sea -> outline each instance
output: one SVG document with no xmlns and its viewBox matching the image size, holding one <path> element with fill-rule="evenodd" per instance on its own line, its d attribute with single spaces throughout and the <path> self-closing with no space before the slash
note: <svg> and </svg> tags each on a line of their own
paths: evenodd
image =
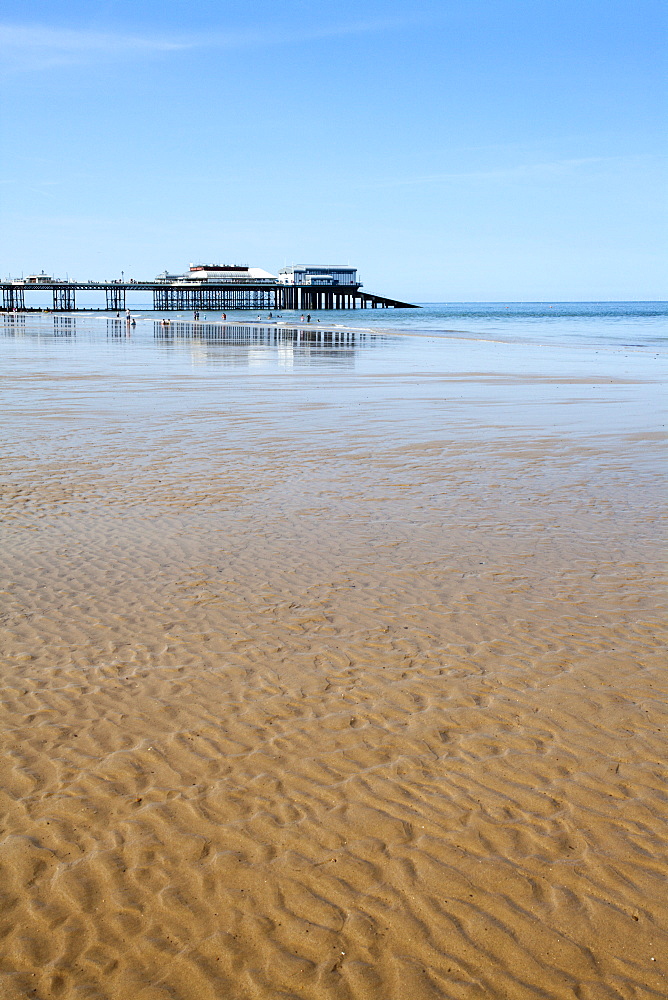
<svg viewBox="0 0 668 1000">
<path fill-rule="evenodd" d="M 344 310 L 303 313 L 292 311 L 277 312 L 229 311 L 225 314 L 228 321 L 276 326 L 294 324 L 306 328 L 350 329 L 370 332 L 506 343 L 535 343 L 556 345 L 611 348 L 652 349 L 665 345 L 668 332 L 668 301 L 633 301 L 629 302 L 483 302 L 422 303 L 415 309 Z M 76 323 L 81 331 L 85 319 L 100 318 L 114 321 L 114 313 L 81 312 L 69 314 L 47 312 L 42 313 L 3 314 L 4 329 L 9 333 L 13 321 L 24 325 L 50 315 L 55 329 Z M 135 321 L 163 319 L 188 322 L 193 319 L 193 312 L 154 312 L 146 302 L 130 306 Z M 222 312 L 202 310 L 199 315 L 200 323 L 221 323 Z M 38 322 L 39 330 L 44 333 L 49 323 Z M 199 330 L 208 336 L 209 332 L 201 325 Z"/>
<path fill-rule="evenodd" d="M 311 318 L 325 322 L 327 317 L 336 316 L 335 324 L 413 335 L 495 341 L 510 343 L 533 342 L 588 346 L 652 347 L 666 342 L 668 331 L 668 302 L 663 301 L 633 302 L 484 302 L 422 303 L 416 310 L 361 310 L 332 313 L 314 313 Z"/>
</svg>

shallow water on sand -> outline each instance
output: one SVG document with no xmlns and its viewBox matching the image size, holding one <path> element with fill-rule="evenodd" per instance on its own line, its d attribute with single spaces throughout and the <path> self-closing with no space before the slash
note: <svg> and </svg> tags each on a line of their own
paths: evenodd
<svg viewBox="0 0 668 1000">
<path fill-rule="evenodd" d="M 654 335 L 633 341 L 508 336 L 503 340 L 298 329 L 261 324 L 139 320 L 133 330 L 105 317 L 6 317 L 0 330 L 2 369 L 2 768 L 0 786 L 0 993 L 5 997 L 209 1000 L 444 998 L 647 998 L 666 995 L 665 627 L 662 612 L 662 361 Z"/>
</svg>

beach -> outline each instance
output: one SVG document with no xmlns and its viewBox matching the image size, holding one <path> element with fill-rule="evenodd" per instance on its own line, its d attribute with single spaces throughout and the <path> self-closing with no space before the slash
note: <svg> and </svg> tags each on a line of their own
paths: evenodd
<svg viewBox="0 0 668 1000">
<path fill-rule="evenodd" d="M 139 317 L 135 332 L 107 317 L 0 316 L 3 399 L 0 847 L 0 993 L 9 1000 L 228 1000 L 478 1000 L 482 998 L 601 1000 L 660 998 L 668 993 L 664 496 L 664 353 L 639 319 L 631 340 L 621 314 L 592 326 L 546 320 L 515 310 L 515 318 L 460 316 L 399 328 L 383 317 L 324 317 L 316 333 L 237 319 L 226 325 Z"/>
</svg>

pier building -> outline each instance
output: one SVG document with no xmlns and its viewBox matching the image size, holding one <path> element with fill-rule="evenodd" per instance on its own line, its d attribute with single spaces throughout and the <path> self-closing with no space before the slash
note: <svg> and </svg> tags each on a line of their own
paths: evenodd
<svg viewBox="0 0 668 1000">
<path fill-rule="evenodd" d="M 353 286 L 362 287 L 357 278 L 357 269 L 348 266 L 334 265 L 293 265 L 279 269 L 279 279 L 282 283 L 292 285 Z"/>
<path fill-rule="evenodd" d="M 54 279 L 51 275 L 47 275 L 43 270 L 38 274 L 29 275 L 23 280 L 30 285 L 48 285 L 54 282 Z"/>
<path fill-rule="evenodd" d="M 94 281 L 58 280 L 44 272 L 19 279 L 7 279 L 0 283 L 3 311 L 24 311 L 31 308 L 26 302 L 26 292 L 51 290 L 53 297 L 53 310 L 60 312 L 77 311 L 76 293 L 100 291 L 105 294 L 105 306 L 85 311 L 118 311 L 126 309 L 126 292 L 151 292 L 154 311 L 212 310 L 217 311 L 252 310 L 301 310 L 305 311 L 390 308 L 417 308 L 413 304 L 363 291 L 355 268 L 339 265 L 294 265 L 282 268 L 277 276 L 261 268 L 238 264 L 190 264 L 188 271 L 179 274 L 166 271 L 147 281 L 137 279 Z"/>
<path fill-rule="evenodd" d="M 277 284 L 277 275 L 273 275 L 261 268 L 253 268 L 241 265 L 197 264 L 190 264 L 188 272 L 181 275 L 169 274 L 165 272 L 157 276 L 156 280 L 160 281 L 183 282 L 201 282 L 223 284 L 234 283 L 232 284 L 242 283 Z"/>
</svg>

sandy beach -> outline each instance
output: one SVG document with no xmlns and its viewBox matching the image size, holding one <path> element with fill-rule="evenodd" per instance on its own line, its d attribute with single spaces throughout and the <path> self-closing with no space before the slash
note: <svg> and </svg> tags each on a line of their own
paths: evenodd
<svg viewBox="0 0 668 1000">
<path fill-rule="evenodd" d="M 270 341 L 228 346 L 207 342 L 193 330 L 180 344 L 163 342 L 148 322 L 127 342 L 100 318 L 80 319 L 77 337 L 57 337 L 52 316 L 3 327 L 2 544 L 0 846 L 0 995 L 7 1000 L 454 1000 L 647 1000 L 668 995 L 665 598 L 659 417 L 652 415 L 658 377 L 652 359 L 507 345 L 462 344 L 352 337 L 305 348 Z"/>
</svg>

